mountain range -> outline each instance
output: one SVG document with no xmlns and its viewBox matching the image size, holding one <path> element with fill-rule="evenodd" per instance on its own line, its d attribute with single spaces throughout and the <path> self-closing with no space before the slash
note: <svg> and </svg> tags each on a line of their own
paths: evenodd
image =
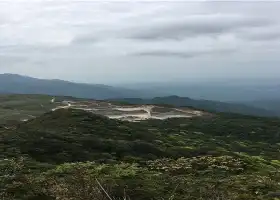
<svg viewBox="0 0 280 200">
<path fill-rule="evenodd" d="M 44 94 L 58 96 L 71 96 L 81 98 L 104 99 L 111 98 L 134 97 L 145 97 L 149 96 L 148 94 L 135 90 L 118 87 L 114 87 L 100 84 L 91 84 L 77 83 L 61 80 L 54 79 L 54 80 L 41 79 L 18 75 L 16 74 L 0 74 L 0 83 L 1 87 L 0 89 L 0 93 L 9 94 Z"/>
<path fill-rule="evenodd" d="M 263 101 L 280 100 L 280 81 L 273 79 L 251 79 L 235 79 L 194 81 L 184 81 L 164 82 L 164 81 L 156 83 L 151 82 L 151 83 L 125 84 L 120 84 L 119 86 L 131 89 L 142 90 L 148 90 L 152 88 L 154 91 L 166 93 L 170 95 L 174 95 L 196 99 L 204 99 L 216 101 L 231 102 L 242 102 Z"/>
<path fill-rule="evenodd" d="M 260 102 L 231 103 L 227 103 L 219 101 L 197 100 L 186 97 L 182 97 L 169 95 L 169 92 L 157 91 L 157 88 L 141 89 L 129 89 L 122 87 L 116 87 L 99 84 L 91 84 L 77 83 L 61 80 L 51 80 L 34 78 L 15 74 L 0 74 L 0 94 L 43 94 L 57 96 L 70 96 L 78 98 L 82 98 L 102 100 L 108 99 L 111 100 L 129 103 L 154 104 L 166 104 L 176 106 L 187 106 L 194 107 L 198 109 L 203 109 L 216 112 L 229 112 L 249 115 L 266 116 L 280 116 L 280 110 L 276 101 L 275 104 Z"/>
</svg>

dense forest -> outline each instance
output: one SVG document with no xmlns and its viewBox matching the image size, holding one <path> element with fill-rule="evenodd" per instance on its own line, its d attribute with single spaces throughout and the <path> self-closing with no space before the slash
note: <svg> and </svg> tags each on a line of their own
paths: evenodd
<svg viewBox="0 0 280 200">
<path fill-rule="evenodd" d="M 80 110 L 62 109 L 54 112 L 49 112 L 29 121 L 0 127 L 1 141 L 0 145 L 1 153 L 0 167 L 1 173 L 0 191 L 1 199 L 70 199 L 77 200 L 126 199 L 137 200 L 152 199 L 221 200 L 240 200 L 271 199 L 276 198 L 280 189 L 280 120 L 276 118 L 268 118 L 254 117 L 231 114 L 215 114 L 203 117 L 160 120 L 149 120 L 136 123 L 114 120 Z"/>
</svg>

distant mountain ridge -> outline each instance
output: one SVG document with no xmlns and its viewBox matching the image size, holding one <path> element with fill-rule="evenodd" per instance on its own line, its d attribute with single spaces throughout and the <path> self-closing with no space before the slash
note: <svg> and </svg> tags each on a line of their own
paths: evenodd
<svg viewBox="0 0 280 200">
<path fill-rule="evenodd" d="M 279 99 L 263 100 L 254 101 L 246 102 L 241 102 L 242 104 L 247 105 L 253 106 L 256 107 L 263 109 L 270 110 L 279 115 L 280 115 L 280 97 Z"/>
<path fill-rule="evenodd" d="M 205 99 L 215 101 L 230 102 L 228 103 L 237 102 L 249 102 L 262 100 L 271 100 L 280 99 L 280 80 L 257 79 L 253 81 L 249 79 L 233 80 L 229 79 L 229 80 L 218 81 L 213 80 L 197 82 L 188 82 L 187 80 L 184 82 L 174 82 L 148 83 L 130 84 L 120 85 L 123 87 L 131 89 L 142 90 L 153 88 L 154 91 L 167 93 L 169 94 L 164 96 L 175 95 L 183 97 L 189 97 L 193 99 Z"/>
<path fill-rule="evenodd" d="M 277 114 L 271 111 L 264 109 L 250 106 L 241 104 L 237 104 L 221 102 L 217 101 L 201 100 L 196 100 L 186 97 L 181 97 L 177 96 L 173 95 L 175 96 L 159 97 L 154 98 L 150 99 L 132 98 L 117 99 L 113 99 L 113 101 L 128 102 L 126 103 L 137 104 L 162 104 L 174 106 L 179 107 L 185 107 L 183 106 L 191 107 L 199 109 L 203 109 L 209 111 L 219 112 L 232 113 L 248 115 L 263 116 L 269 117 L 273 116 L 277 116 Z"/>
<path fill-rule="evenodd" d="M 50 80 L 34 78 L 15 74 L 0 74 L 0 83 L 1 87 L 0 89 L 0 93 L 5 94 L 43 94 L 61 96 L 71 96 L 81 98 L 86 98 L 103 99 L 112 98 L 135 97 L 142 97 L 149 96 L 148 94 L 139 92 L 140 91 L 118 87 L 106 86 L 108 85 L 95 84 L 75 83 L 67 81 L 59 80 Z"/>
</svg>

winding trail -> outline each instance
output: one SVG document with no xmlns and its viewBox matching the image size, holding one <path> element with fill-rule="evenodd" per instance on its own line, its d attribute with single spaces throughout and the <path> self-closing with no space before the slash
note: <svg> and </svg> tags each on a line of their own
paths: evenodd
<svg viewBox="0 0 280 200">
<path fill-rule="evenodd" d="M 71 103 L 67 101 L 68 102 L 64 101 L 66 102 L 63 101 L 62 103 L 64 104 L 68 104 L 64 106 L 59 106 L 55 108 L 52 109 L 52 111 L 54 111 L 60 109 L 67 109 L 71 107 L 73 105 Z"/>
<path fill-rule="evenodd" d="M 128 112 L 135 111 L 144 111 L 147 113 L 145 114 L 131 114 L 119 115 L 120 117 L 125 116 L 139 117 L 144 119 L 148 119 L 152 118 L 151 112 L 154 106 L 143 106 L 139 107 L 127 108 L 122 107 L 112 108 L 115 110 Z"/>
<path fill-rule="evenodd" d="M 202 113 L 201 111 L 194 110 L 190 110 L 188 111 L 176 108 L 174 108 L 174 110 L 188 114 L 199 115 L 199 116 L 203 114 Z"/>
</svg>

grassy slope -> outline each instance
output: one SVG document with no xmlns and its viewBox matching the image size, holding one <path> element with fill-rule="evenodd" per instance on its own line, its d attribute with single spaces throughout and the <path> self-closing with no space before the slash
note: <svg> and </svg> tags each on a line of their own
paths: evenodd
<svg viewBox="0 0 280 200">
<path fill-rule="evenodd" d="M 52 98 L 51 96 L 43 95 L 0 95 L 0 124 L 3 124 L 9 122 L 32 118 L 32 116 L 39 116 L 55 107 L 55 105 L 50 102 Z"/>
</svg>

